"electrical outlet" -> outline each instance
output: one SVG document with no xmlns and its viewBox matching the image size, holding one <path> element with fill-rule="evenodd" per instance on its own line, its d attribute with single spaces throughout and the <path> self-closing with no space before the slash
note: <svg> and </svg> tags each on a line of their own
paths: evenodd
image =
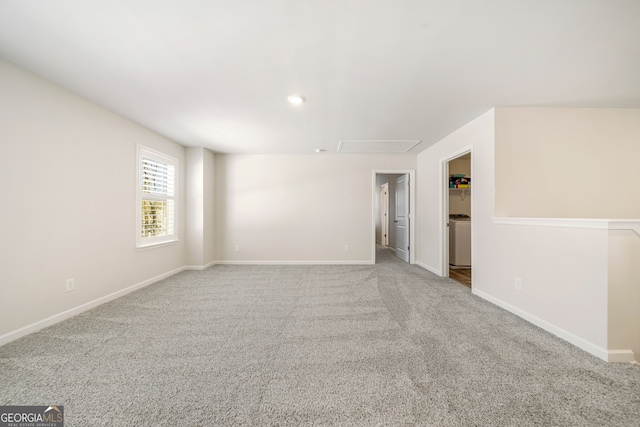
<svg viewBox="0 0 640 427">
<path fill-rule="evenodd" d="M 239 245 L 235 245 L 235 252 L 239 252 L 240 251 L 240 247 Z"/>
<path fill-rule="evenodd" d="M 349 245 L 345 245 L 344 250 L 345 252 L 349 252 L 350 251 L 350 247 Z"/>
<path fill-rule="evenodd" d="M 522 290 L 523 282 L 524 281 L 520 278 L 516 277 L 515 280 L 515 289 L 518 290 Z"/>
<path fill-rule="evenodd" d="M 70 292 L 75 290 L 75 279 L 73 278 L 66 280 L 65 287 L 66 292 Z"/>
</svg>

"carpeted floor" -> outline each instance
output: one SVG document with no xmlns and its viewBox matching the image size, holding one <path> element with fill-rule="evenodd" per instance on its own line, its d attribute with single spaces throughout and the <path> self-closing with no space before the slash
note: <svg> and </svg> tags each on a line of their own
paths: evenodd
<svg viewBox="0 0 640 427">
<path fill-rule="evenodd" d="M 607 364 L 471 294 L 467 287 L 397 260 L 386 251 L 379 251 L 377 266 L 215 266 L 205 271 L 187 271 L 0 348 L 0 405 L 65 405 L 66 426 L 358 425 L 515 426 L 640 426 L 640 366 L 632 364 Z"/>
</svg>

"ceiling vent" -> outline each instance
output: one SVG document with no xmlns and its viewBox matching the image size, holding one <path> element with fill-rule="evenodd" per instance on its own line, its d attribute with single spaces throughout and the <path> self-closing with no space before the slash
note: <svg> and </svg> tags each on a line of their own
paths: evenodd
<svg viewBox="0 0 640 427">
<path fill-rule="evenodd" d="M 340 140 L 337 151 L 343 153 L 397 153 L 407 153 L 418 144 L 422 141 L 420 140 Z"/>
</svg>

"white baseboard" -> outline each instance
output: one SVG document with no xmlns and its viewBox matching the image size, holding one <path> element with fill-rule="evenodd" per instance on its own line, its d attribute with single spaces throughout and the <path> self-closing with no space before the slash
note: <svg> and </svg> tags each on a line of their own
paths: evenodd
<svg viewBox="0 0 640 427">
<path fill-rule="evenodd" d="M 200 271 L 205 270 L 209 268 L 214 265 L 218 264 L 218 262 L 217 261 L 213 261 L 201 266 L 196 266 L 188 265 L 184 267 L 184 270 L 193 270 Z"/>
<path fill-rule="evenodd" d="M 370 260 L 219 260 L 214 263 L 224 265 L 370 265 L 374 264 L 374 261 Z"/>
<path fill-rule="evenodd" d="M 552 324 L 542 319 L 503 301 L 479 290 L 472 288 L 472 293 L 506 310 L 551 333 L 585 351 L 607 362 L 631 362 L 635 360 L 633 350 L 608 350 L 601 347 Z"/>
<path fill-rule="evenodd" d="M 185 267 L 180 267 L 123 289 L 73 308 L 54 315 L 0 336 L 0 346 L 6 344 L 19 338 L 72 317 L 96 307 L 100 305 L 113 300 L 166 278 L 183 271 Z"/>
<path fill-rule="evenodd" d="M 637 363 L 635 360 L 635 354 L 632 350 L 628 349 L 626 350 L 608 350 L 607 352 L 608 356 L 607 361 L 610 362 L 628 362 Z"/>
<path fill-rule="evenodd" d="M 437 275 L 441 277 L 442 277 L 441 271 L 438 269 L 433 268 L 430 266 L 419 261 L 416 261 L 415 264 Z"/>
</svg>

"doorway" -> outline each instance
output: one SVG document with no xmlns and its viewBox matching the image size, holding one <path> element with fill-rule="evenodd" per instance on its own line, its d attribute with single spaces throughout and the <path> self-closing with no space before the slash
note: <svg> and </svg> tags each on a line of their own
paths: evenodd
<svg viewBox="0 0 640 427">
<path fill-rule="evenodd" d="M 413 249 L 414 235 L 413 212 L 415 208 L 415 191 L 413 183 L 415 174 L 414 170 L 373 170 L 373 204 L 372 208 L 373 216 L 372 247 L 372 259 L 374 264 L 376 257 L 376 246 L 382 247 L 407 263 L 415 263 L 415 258 Z"/>
<path fill-rule="evenodd" d="M 445 264 L 443 270 L 448 277 L 470 288 L 472 287 L 472 217 L 472 155 L 470 149 L 444 161 L 443 166 L 443 181 L 444 185 L 443 210 L 444 250 L 443 259 Z"/>
<path fill-rule="evenodd" d="M 380 231 L 380 244 L 385 247 L 389 246 L 389 223 L 390 219 L 389 215 L 390 211 L 389 202 L 389 182 L 385 182 L 385 183 L 381 185 L 380 196 L 380 220 L 381 224 Z"/>
</svg>

